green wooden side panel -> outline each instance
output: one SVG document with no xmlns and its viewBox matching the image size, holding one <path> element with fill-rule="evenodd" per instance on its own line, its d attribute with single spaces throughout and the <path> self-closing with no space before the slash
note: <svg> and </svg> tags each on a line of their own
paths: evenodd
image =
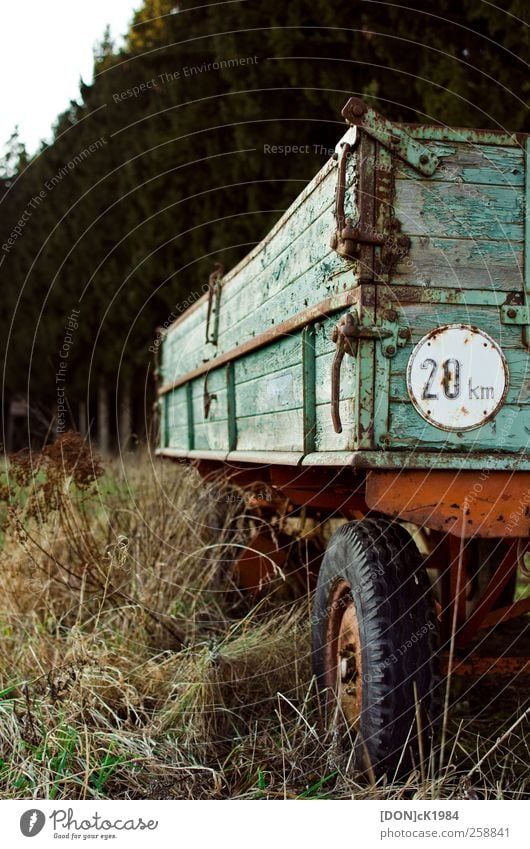
<svg viewBox="0 0 530 849">
<path fill-rule="evenodd" d="M 530 371 L 528 351 L 522 344 L 522 326 L 503 324 L 500 310 L 508 292 L 524 291 L 526 162 L 523 149 L 508 138 L 464 142 L 466 131 L 431 130 L 417 130 L 442 165 L 427 179 L 399 159 L 393 165 L 396 180 L 393 208 L 403 231 L 411 240 L 410 251 L 394 267 L 387 282 L 393 298 L 385 301 L 384 284 L 363 283 L 363 326 L 376 326 L 388 305 L 397 311 L 399 325 L 410 329 L 412 338 L 391 357 L 384 356 L 382 340 L 361 339 L 356 358 L 346 355 L 342 363 L 339 407 L 343 430 L 337 435 L 331 420 L 331 377 L 336 349 L 331 337 L 334 326 L 349 309 L 338 309 L 334 314 L 271 341 L 264 346 L 217 367 L 214 360 L 328 298 L 359 286 L 358 263 L 341 258 L 329 245 L 335 227 L 334 208 L 338 164 L 330 160 L 294 202 L 260 245 L 224 277 L 220 299 L 217 345 L 205 344 L 207 300 L 197 301 L 184 319 L 170 328 L 162 347 L 162 378 L 166 384 L 209 361 L 210 370 L 161 398 L 161 445 L 176 451 L 263 452 L 329 456 L 354 451 L 411 451 L 459 453 L 524 452 L 530 437 Z M 490 334 L 500 345 L 508 362 L 510 385 L 505 404 L 494 419 L 476 430 L 450 434 L 424 421 L 408 399 L 406 367 L 415 344 L 435 327 L 455 323 L 471 324 Z M 357 161 L 354 154 L 347 165 L 345 212 L 356 220 Z M 379 148 L 379 169 L 388 168 L 389 153 Z M 205 416 L 205 389 L 210 397 L 209 413 Z"/>
<path fill-rule="evenodd" d="M 434 142 L 428 147 L 440 160 L 440 166 L 428 180 L 419 180 L 415 171 L 401 161 L 397 162 L 396 212 L 412 242 L 409 254 L 394 270 L 392 282 L 467 288 L 485 287 L 502 290 L 518 289 L 522 284 L 523 251 L 524 245 L 522 232 L 525 176 L 524 150 L 518 146 L 513 147 L 485 144 Z"/>
</svg>

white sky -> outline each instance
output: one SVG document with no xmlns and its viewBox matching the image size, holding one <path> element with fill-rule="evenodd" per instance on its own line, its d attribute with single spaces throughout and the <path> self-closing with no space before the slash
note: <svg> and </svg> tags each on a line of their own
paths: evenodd
<svg viewBox="0 0 530 849">
<path fill-rule="evenodd" d="M 0 111 L 0 155 L 14 128 L 18 123 L 20 136 L 30 153 L 35 152 L 41 139 L 49 140 L 53 123 L 58 114 L 67 110 L 70 100 L 79 98 L 79 77 L 87 84 L 92 81 L 93 49 L 96 42 L 100 41 L 106 25 L 110 24 L 112 36 L 119 42 L 119 37 L 126 32 L 134 11 L 141 6 L 141 0 L 0 0 L 0 21 L 2 32 L 0 51 L 0 77 L 3 81 Z"/>
</svg>

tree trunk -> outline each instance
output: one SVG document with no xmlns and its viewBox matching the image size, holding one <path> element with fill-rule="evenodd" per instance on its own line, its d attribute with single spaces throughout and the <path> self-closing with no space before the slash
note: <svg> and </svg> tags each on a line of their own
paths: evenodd
<svg viewBox="0 0 530 849">
<path fill-rule="evenodd" d="M 131 400 L 131 387 L 130 380 L 128 377 L 123 379 L 119 397 L 119 446 L 120 452 L 128 450 L 131 446 L 132 421 Z"/>
<path fill-rule="evenodd" d="M 106 386 L 103 382 L 98 385 L 98 447 L 101 454 L 109 454 L 110 441 L 109 418 L 109 412 L 108 395 Z"/>
<path fill-rule="evenodd" d="M 85 438 L 87 434 L 87 413 L 86 402 L 82 401 L 79 403 L 78 422 L 78 429 L 81 436 Z"/>
</svg>

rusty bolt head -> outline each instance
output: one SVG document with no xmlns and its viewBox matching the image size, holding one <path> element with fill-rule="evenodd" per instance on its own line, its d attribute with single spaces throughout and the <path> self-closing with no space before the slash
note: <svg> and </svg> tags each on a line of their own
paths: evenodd
<svg viewBox="0 0 530 849">
<path fill-rule="evenodd" d="M 515 318 L 517 314 L 515 309 L 511 308 L 507 310 L 507 315 L 508 317 L 513 319 Z"/>
<path fill-rule="evenodd" d="M 364 113 L 365 112 L 365 108 L 363 104 L 358 103 L 353 107 L 352 112 L 356 117 L 361 117 Z"/>
<path fill-rule="evenodd" d="M 403 234 L 398 237 L 397 241 L 399 246 L 402 247 L 406 248 L 410 247 L 410 238 L 406 235 Z"/>
<path fill-rule="evenodd" d="M 420 163 L 424 165 L 428 163 L 429 159 L 428 155 L 426 154 L 421 154 L 419 159 Z"/>
<path fill-rule="evenodd" d="M 387 345 L 385 349 L 385 352 L 387 356 L 391 356 L 395 355 L 396 351 L 396 349 L 394 345 Z"/>
<path fill-rule="evenodd" d="M 411 334 L 411 333 L 409 328 L 403 328 L 400 328 L 398 334 L 399 338 L 404 339 L 409 339 Z"/>
<path fill-rule="evenodd" d="M 397 313 L 395 309 L 386 309 L 384 312 L 384 317 L 387 321 L 394 322 L 397 320 Z"/>
</svg>

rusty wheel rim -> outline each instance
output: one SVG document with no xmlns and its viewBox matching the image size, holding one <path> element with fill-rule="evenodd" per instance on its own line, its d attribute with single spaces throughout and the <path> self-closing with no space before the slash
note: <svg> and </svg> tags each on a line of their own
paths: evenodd
<svg viewBox="0 0 530 849">
<path fill-rule="evenodd" d="M 328 690 L 328 705 L 334 713 L 336 710 L 348 726 L 356 730 L 359 726 L 362 704 L 362 665 L 361 646 L 358 621 L 350 586 L 345 580 L 336 583 L 330 596 L 325 649 L 325 685 Z"/>
</svg>

